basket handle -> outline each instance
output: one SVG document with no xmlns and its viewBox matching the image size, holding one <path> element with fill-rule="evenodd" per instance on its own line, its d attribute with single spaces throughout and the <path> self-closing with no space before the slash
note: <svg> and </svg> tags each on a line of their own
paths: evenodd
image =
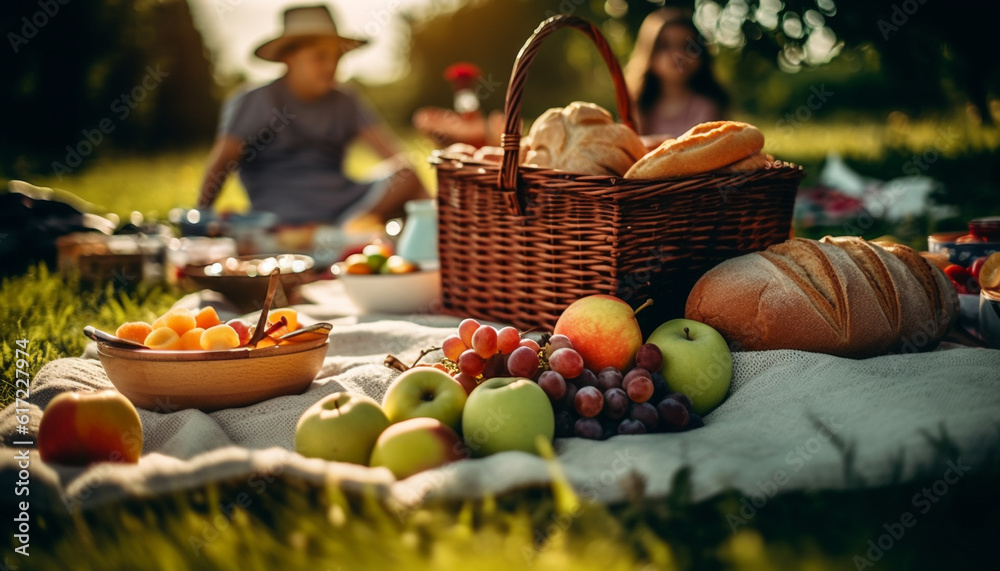
<svg viewBox="0 0 1000 571">
<path fill-rule="evenodd" d="M 519 167 L 518 162 L 521 134 L 521 113 L 523 90 L 529 68 L 544 39 L 554 32 L 565 27 L 575 28 L 585 34 L 593 41 L 609 69 L 615 90 L 617 109 L 623 124 L 635 131 L 630 100 L 620 66 L 605 39 L 594 24 L 578 16 L 556 15 L 542 22 L 527 40 L 517 55 L 507 89 L 505 103 L 505 124 L 502 136 L 503 157 L 498 184 L 512 214 L 519 215 L 523 213 L 523 196 L 518 184 Z"/>
</svg>

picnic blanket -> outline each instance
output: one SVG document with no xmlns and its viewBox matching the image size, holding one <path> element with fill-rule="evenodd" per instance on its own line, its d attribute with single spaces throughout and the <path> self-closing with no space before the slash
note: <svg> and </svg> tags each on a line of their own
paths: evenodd
<svg viewBox="0 0 1000 571">
<path fill-rule="evenodd" d="M 689 466 L 691 498 L 697 501 L 731 488 L 756 502 L 790 491 L 879 486 L 923 478 L 950 478 L 971 471 L 996 471 L 1000 437 L 1000 351 L 949 345 L 931 353 L 885 356 L 860 361 L 792 350 L 734 353 L 734 379 L 727 401 L 705 417 L 706 427 L 683 433 L 616 436 L 602 442 L 566 437 L 553 442 L 559 469 L 583 498 L 610 503 L 636 497 L 658 498 L 669 494 L 678 470 Z M 262 476 L 291 475 L 319 485 L 334 481 L 348 490 L 372 486 L 387 500 L 410 508 L 430 498 L 457 499 L 499 495 L 523 488 L 552 485 L 553 463 L 535 455 L 513 452 L 458 462 L 398 481 L 385 469 L 308 459 L 292 452 L 296 420 L 313 402 L 336 391 L 360 392 L 378 400 L 397 373 L 381 364 L 388 353 L 411 363 L 423 348 L 434 346 L 455 329 L 458 319 L 439 316 L 348 316 L 333 284 L 318 285 L 318 303 L 298 307 L 303 317 L 334 321 L 328 355 L 317 378 L 303 394 L 276 398 L 247 407 L 206 413 L 195 410 L 172 410 L 168 402 L 159 410 L 139 410 L 145 438 L 142 460 L 134 465 L 101 463 L 83 469 L 43 464 L 34 449 L 29 450 L 33 504 L 53 509 L 88 507 L 123 498 L 161 494 L 218 480 L 259 481 Z M 45 404 L 62 391 L 112 388 L 100 363 L 85 357 L 54 360 L 37 372 L 31 384 L 30 435 L 35 435 Z M 20 470 L 12 442 L 18 439 L 12 405 L 0 413 L 0 431 L 6 448 L 0 452 L 0 478 L 10 490 Z"/>
</svg>

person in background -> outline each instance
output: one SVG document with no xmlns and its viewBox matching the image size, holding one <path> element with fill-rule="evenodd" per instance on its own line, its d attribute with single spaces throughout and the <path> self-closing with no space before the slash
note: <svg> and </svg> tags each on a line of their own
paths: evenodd
<svg viewBox="0 0 1000 571">
<path fill-rule="evenodd" d="M 234 97 L 224 105 L 216 140 L 200 190 L 198 208 L 210 208 L 229 174 L 237 169 L 254 210 L 275 212 L 281 225 L 300 225 L 315 223 L 342 225 L 350 221 L 353 227 L 367 228 L 382 225 L 386 220 L 403 215 L 404 202 L 429 196 L 412 167 L 401 157 L 401 144 L 382 122 L 351 90 L 338 85 L 335 76 L 341 56 L 367 42 L 340 36 L 330 10 L 324 5 L 288 8 L 284 13 L 284 29 L 281 35 L 259 46 L 254 53 L 263 60 L 284 63 L 288 71 L 277 80 Z M 346 147 L 357 138 L 366 143 L 385 161 L 380 166 L 381 176 L 371 181 L 353 181 L 343 171 Z"/>
<path fill-rule="evenodd" d="M 695 125 L 705 122 L 721 120 L 725 117 L 729 101 L 728 95 L 715 78 L 711 68 L 711 57 L 704 40 L 695 27 L 689 11 L 667 7 L 653 12 L 645 18 L 639 30 L 632 54 L 623 71 L 633 105 L 638 131 L 648 147 L 656 146 L 665 139 L 677 137 Z"/>
<path fill-rule="evenodd" d="M 640 28 L 632 54 L 623 72 L 632 102 L 638 132 L 647 148 L 657 147 L 664 140 L 678 136 L 699 123 L 721 120 L 725 117 L 729 101 L 728 95 L 715 78 L 711 68 L 711 57 L 704 40 L 695 28 L 690 11 L 667 7 L 653 12 L 645 18 Z M 498 145 L 503 125 L 503 115 L 496 112 L 488 118 L 482 117 L 467 119 L 454 111 L 426 106 L 415 113 L 413 123 L 419 130 L 445 144 L 458 141 L 478 146 L 482 144 Z"/>
</svg>

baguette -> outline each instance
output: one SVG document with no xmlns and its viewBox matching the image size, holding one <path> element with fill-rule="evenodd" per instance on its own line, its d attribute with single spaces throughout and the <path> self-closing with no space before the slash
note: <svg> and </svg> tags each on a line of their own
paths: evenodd
<svg viewBox="0 0 1000 571">
<path fill-rule="evenodd" d="M 660 146 L 640 158 L 625 174 L 626 179 L 676 178 L 715 171 L 740 162 L 761 152 L 764 144 L 764 137 L 757 128 L 746 123 L 730 121 L 716 121 L 697 125 L 676 139 L 665 140 Z M 736 168 L 743 170 L 752 170 L 753 165 L 765 162 L 755 160 Z"/>
<path fill-rule="evenodd" d="M 818 241 L 795 238 L 764 250 L 725 261 L 706 273 L 693 287 L 686 304 L 685 317 L 704 322 L 718 330 L 738 350 L 796 349 L 861 359 L 891 352 L 910 352 L 934 349 L 953 324 L 958 312 L 958 295 L 941 272 L 908 247 L 892 244 L 878 244 L 851 237 L 828 238 Z"/>
</svg>

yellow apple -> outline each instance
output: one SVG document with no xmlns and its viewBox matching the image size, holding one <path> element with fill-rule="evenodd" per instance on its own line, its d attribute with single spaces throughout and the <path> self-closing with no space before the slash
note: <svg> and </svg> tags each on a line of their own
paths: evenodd
<svg viewBox="0 0 1000 571">
<path fill-rule="evenodd" d="M 466 457 L 466 450 L 458 434 L 448 426 L 436 419 L 427 417 L 419 417 L 398 422 L 385 429 L 379 437 L 372 453 L 370 463 L 372 467 L 386 467 L 400 480 L 422 471 L 440 466 Z"/>
</svg>

